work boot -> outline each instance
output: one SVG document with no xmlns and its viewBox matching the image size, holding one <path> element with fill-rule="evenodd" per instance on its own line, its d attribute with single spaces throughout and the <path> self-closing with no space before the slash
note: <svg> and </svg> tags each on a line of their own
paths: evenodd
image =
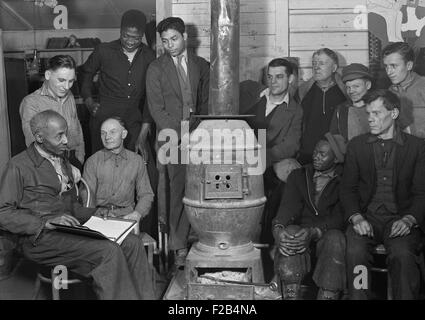
<svg viewBox="0 0 425 320">
<path fill-rule="evenodd" d="M 319 290 L 317 296 L 317 300 L 339 300 L 339 291 L 327 290 L 328 289 L 319 288 Z"/>
<path fill-rule="evenodd" d="M 281 287 L 283 300 L 299 300 L 301 286 L 297 283 L 289 284 L 285 285 L 282 281 L 281 283 Z"/>
</svg>

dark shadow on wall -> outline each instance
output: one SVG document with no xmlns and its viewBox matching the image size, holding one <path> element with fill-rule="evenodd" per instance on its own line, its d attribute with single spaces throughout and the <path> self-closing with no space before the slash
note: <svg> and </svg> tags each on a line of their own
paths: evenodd
<svg viewBox="0 0 425 320">
<path fill-rule="evenodd" d="M 197 26 L 193 24 L 186 24 L 186 33 L 188 34 L 187 47 L 192 49 L 196 54 L 198 49 L 200 47 L 200 43 L 201 43 L 199 39 L 199 31 Z"/>
</svg>

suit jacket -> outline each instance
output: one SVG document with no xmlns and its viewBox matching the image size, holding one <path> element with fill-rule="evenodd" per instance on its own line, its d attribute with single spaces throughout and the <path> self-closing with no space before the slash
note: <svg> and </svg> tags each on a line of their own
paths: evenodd
<svg viewBox="0 0 425 320">
<path fill-rule="evenodd" d="M 343 226 L 344 216 L 339 196 L 339 190 L 341 178 L 342 167 L 338 165 L 335 171 L 336 175 L 326 185 L 321 193 L 317 206 L 314 202 L 314 198 L 315 190 L 313 182 L 314 169 L 312 165 L 308 165 L 290 172 L 277 215 L 273 221 L 273 225 L 280 224 L 286 226 L 292 224 L 296 224 L 305 227 L 318 227 L 323 233 L 330 229 L 342 229 Z"/>
<path fill-rule="evenodd" d="M 415 217 L 418 224 L 424 231 L 425 203 L 425 143 L 423 140 L 398 130 L 397 134 L 401 136 L 402 145 L 396 144 L 395 149 L 396 154 L 393 179 L 393 190 L 398 211 L 401 216 L 409 214 Z M 356 213 L 365 213 L 376 190 L 377 180 L 373 149 L 373 144 L 367 142 L 371 134 L 369 133 L 353 138 L 348 145 L 344 171 L 341 189 L 341 198 L 345 211 L 347 220 L 352 215 Z"/>
<path fill-rule="evenodd" d="M 158 130 L 170 128 L 178 132 L 180 138 L 180 131 L 182 116 L 183 100 L 176 68 L 170 55 L 164 54 L 151 63 L 147 71 L 147 80 L 146 84 L 147 90 L 147 99 L 150 112 L 157 126 Z M 188 50 L 188 72 L 190 80 L 193 100 L 195 107 L 194 114 L 208 114 L 209 82 L 209 63 L 204 59 L 195 55 Z M 190 118 L 191 125 L 195 122 L 194 118 Z"/>
<path fill-rule="evenodd" d="M 289 158 L 294 157 L 299 149 L 301 133 L 303 112 L 301 107 L 291 96 L 289 100 L 289 105 L 278 105 L 266 118 L 265 113 L 267 100 L 264 95 L 246 114 L 252 114 L 256 116 L 247 120 L 253 129 L 266 129 L 266 166 L 268 167 L 274 163 Z"/>
</svg>

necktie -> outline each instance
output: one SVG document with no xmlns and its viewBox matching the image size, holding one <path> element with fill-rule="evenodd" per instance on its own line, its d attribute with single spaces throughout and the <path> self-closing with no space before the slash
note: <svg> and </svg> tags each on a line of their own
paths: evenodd
<svg viewBox="0 0 425 320">
<path fill-rule="evenodd" d="M 187 92 L 186 87 L 190 85 L 189 83 L 187 74 L 182 64 L 184 56 L 183 54 L 179 56 L 178 57 L 177 70 L 180 78 L 185 87 L 181 89 Z M 190 106 L 189 106 L 185 103 L 183 103 L 183 108 L 182 113 L 183 120 L 188 120 L 190 117 Z"/>
<path fill-rule="evenodd" d="M 180 76 L 181 77 L 185 84 L 187 84 L 188 80 L 186 72 L 183 67 L 182 62 L 184 55 L 180 55 L 179 57 L 178 55 L 178 60 L 177 69 Z"/>
</svg>

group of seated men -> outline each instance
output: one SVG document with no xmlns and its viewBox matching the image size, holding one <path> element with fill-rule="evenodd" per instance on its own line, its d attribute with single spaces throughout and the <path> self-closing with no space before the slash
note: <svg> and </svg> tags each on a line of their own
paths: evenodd
<svg viewBox="0 0 425 320">
<path fill-rule="evenodd" d="M 355 286 L 356 269 L 360 264 L 370 270 L 372 245 L 383 242 L 388 251 L 388 263 L 395 299 L 415 299 L 419 290 L 419 256 L 425 208 L 425 187 L 422 182 L 425 168 L 424 149 L 421 133 L 421 107 L 425 109 L 424 79 L 413 72 L 413 58 L 406 43 L 397 43 L 386 48 L 383 59 L 389 77 L 393 84 L 389 90 L 371 90 L 372 80 L 367 67 L 356 63 L 346 66 L 339 77 L 337 55 L 330 49 L 321 49 L 313 54 L 313 78 L 295 90 L 294 67 L 289 61 L 279 58 L 270 62 L 267 68 L 267 88 L 252 91 L 254 104 L 244 113 L 256 115 L 249 121 L 253 129 L 267 129 L 265 191 L 269 199 L 266 210 L 270 225 L 263 223 L 263 232 L 275 238 L 275 270 L 280 278 L 284 298 L 297 298 L 302 277 L 310 268 L 310 252 L 314 247 L 317 257 L 313 278 L 319 288 L 319 298 L 334 299 L 348 286 L 351 299 L 369 297 L 370 276 L 364 286 Z M 206 113 L 208 102 L 208 62 L 186 50 L 187 35 L 183 21 L 178 18 L 167 18 L 157 27 L 166 53 L 152 62 L 151 55 L 143 61 L 143 89 L 136 88 L 138 98 L 107 96 L 123 90 L 133 90 L 131 69 L 146 50 L 141 44 L 144 29 L 136 22 L 141 13 L 131 10 L 123 16 L 120 41 L 96 49 L 84 68 L 91 74 L 100 69 L 101 89 L 100 106 L 87 96 L 86 103 L 95 121 L 94 127 L 103 147 L 85 161 L 84 144 L 73 97 L 70 90 L 75 79 L 75 63 L 70 56 L 56 56 L 50 60 L 43 87 L 23 99 L 20 112 L 28 149 L 10 160 L 3 172 L 0 184 L 0 229 L 17 236 L 20 248 L 26 257 L 40 264 L 49 266 L 64 265 L 77 274 L 92 279 L 95 292 L 100 299 L 154 299 L 153 276 L 142 243 L 137 235 L 129 235 L 120 246 L 112 242 L 59 233 L 51 223 L 59 223 L 74 226 L 84 223 L 91 215 L 116 216 L 139 221 L 149 213 L 154 196 L 146 169 L 145 140 L 148 126 L 130 111 L 140 106 L 146 85 L 147 106 L 158 130 L 172 128 L 179 132 L 181 120 L 189 120 L 191 130 L 197 123 L 192 115 Z M 174 164 L 167 167 L 170 181 L 170 209 L 176 213 L 170 219 L 170 245 L 176 252 L 176 261 L 184 264 L 189 226 L 183 206 L 185 167 L 181 164 Z M 84 162 L 83 176 L 93 193 L 89 208 L 82 207 L 76 195 L 76 185 Z M 112 67 L 118 58 L 124 60 L 123 67 Z M 121 87 L 113 81 L 130 80 Z M 143 157 L 134 152 L 140 147 Z M 123 142 L 131 140 L 128 149 Z M 125 109 L 117 108 L 127 102 Z"/>
<path fill-rule="evenodd" d="M 97 183 L 95 196 L 97 205 L 93 208 L 83 207 L 77 199 L 76 184 L 78 177 L 66 154 L 68 150 L 67 123 L 63 116 L 53 110 L 46 110 L 36 114 L 29 123 L 35 140 L 27 149 L 10 160 L 3 172 L 0 185 L 0 224 L 2 229 L 13 235 L 17 235 L 19 248 L 25 257 L 42 265 L 53 267 L 62 265 L 77 274 L 92 280 L 94 292 L 99 299 L 155 299 L 153 278 L 143 243 L 137 235 L 129 234 L 120 245 L 111 241 L 58 232 L 52 223 L 74 226 L 82 224 L 93 215 L 114 215 L 136 220 L 149 209 L 153 196 L 142 157 L 124 148 L 123 141 L 127 133 L 119 119 L 108 119 L 102 125 L 102 138 L 105 148 L 92 156 L 88 161 L 85 174 L 89 181 Z M 115 207 L 102 206 L 114 192 L 120 192 L 120 205 Z M 134 196 L 135 185 L 138 193 L 138 203 L 134 204 Z"/>
<path fill-rule="evenodd" d="M 354 63 L 343 68 L 341 78 L 337 72 L 337 55 L 331 49 L 321 49 L 313 54 L 313 78 L 301 86 L 293 97 L 290 88 L 293 75 L 291 64 L 284 59 L 276 59 L 270 62 L 267 69 L 268 87 L 260 93 L 259 102 L 246 112 L 257 114 L 250 122 L 253 127 L 267 129 L 267 168 L 264 176 L 266 193 L 275 202 L 266 206 L 265 215 L 271 222 L 271 232 L 267 228 L 265 234 L 273 234 L 275 272 L 279 278 L 284 299 L 297 299 L 300 294 L 300 284 L 311 268 L 310 255 L 316 256 L 313 280 L 319 288 L 318 299 L 339 299 L 346 290 L 350 299 L 372 299 L 370 270 L 374 261 L 373 250 L 379 244 L 383 244 L 387 252 L 386 260 L 394 299 L 418 299 L 421 284 L 422 252 L 425 227 L 425 185 L 424 181 L 425 155 L 422 115 L 425 109 L 425 79 L 412 71 L 414 58 L 413 50 L 405 43 L 393 43 L 383 49 L 383 62 L 392 85 L 389 89 L 371 89 L 373 79 L 365 65 Z M 298 101 L 302 106 L 294 107 L 294 100 Z"/>
</svg>

